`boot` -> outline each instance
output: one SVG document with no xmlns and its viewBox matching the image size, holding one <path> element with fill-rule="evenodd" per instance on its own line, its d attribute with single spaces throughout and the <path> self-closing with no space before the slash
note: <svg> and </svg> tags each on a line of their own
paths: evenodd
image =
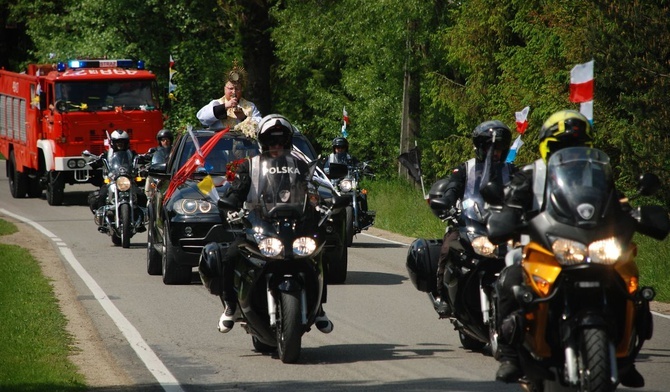
<svg viewBox="0 0 670 392">
<path fill-rule="evenodd" d="M 624 386 L 632 388 L 640 388 L 644 387 L 645 383 L 644 378 L 636 369 L 633 364 L 629 369 L 621 375 L 620 379 L 620 383 Z"/>
<path fill-rule="evenodd" d="M 325 312 L 321 306 L 321 308 L 319 314 L 315 319 L 315 326 L 323 333 L 327 334 L 331 332 L 333 332 L 332 331 L 334 327 L 333 323 L 329 320 Z"/>
<path fill-rule="evenodd" d="M 507 358 L 502 360 L 496 374 L 496 380 L 507 383 L 513 383 L 518 381 L 523 375 L 523 373 L 518 364 L 518 360 L 514 359 Z"/>
<path fill-rule="evenodd" d="M 236 316 L 237 304 L 232 301 L 224 301 L 225 308 L 223 314 L 222 314 L 218 323 L 218 328 L 219 332 L 223 333 L 227 333 L 234 327 Z"/>
</svg>

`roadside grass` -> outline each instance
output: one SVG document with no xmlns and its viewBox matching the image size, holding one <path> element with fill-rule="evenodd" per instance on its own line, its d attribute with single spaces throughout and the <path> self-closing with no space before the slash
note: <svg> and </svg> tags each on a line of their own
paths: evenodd
<svg viewBox="0 0 670 392">
<path fill-rule="evenodd" d="M 421 190 L 415 188 L 405 181 L 383 180 L 368 180 L 361 185 L 369 191 L 368 196 L 369 209 L 377 211 L 374 227 L 398 233 L 413 238 L 440 238 L 444 235 L 445 224 L 433 215 L 427 203 L 423 199 Z M 640 284 L 653 287 L 657 294 L 655 301 L 670 303 L 670 240 L 659 241 L 639 234 L 634 237 L 638 247 L 637 263 L 640 271 Z M 425 184 L 428 189 L 431 184 Z"/>
<path fill-rule="evenodd" d="M 26 249 L 13 245 L 0 244 L 0 332 L 0 391 L 86 391 L 85 380 L 67 357 L 74 349 L 72 345 L 73 339 L 66 331 L 66 320 L 61 312 L 49 281 L 42 274 L 39 264 Z M 16 225 L 0 219 L 0 235 L 8 235 L 17 231 Z"/>
</svg>

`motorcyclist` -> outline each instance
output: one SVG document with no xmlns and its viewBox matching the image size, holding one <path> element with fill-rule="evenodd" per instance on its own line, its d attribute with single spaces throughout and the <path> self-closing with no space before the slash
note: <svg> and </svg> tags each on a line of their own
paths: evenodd
<svg viewBox="0 0 670 392">
<path fill-rule="evenodd" d="M 295 168 L 299 171 L 297 179 L 307 187 L 309 170 L 306 162 L 291 155 L 293 131 L 293 125 L 284 117 L 277 114 L 271 114 L 263 118 L 259 124 L 257 140 L 261 150 L 261 156 L 259 162 L 262 166 L 267 162 L 272 162 Z M 232 329 L 237 315 L 237 303 L 234 282 L 235 264 L 239 258 L 239 252 L 238 245 L 245 240 L 243 236 L 239 236 L 233 242 L 222 257 L 222 292 L 220 296 L 225 310 L 219 319 L 218 330 L 225 334 Z M 259 186 L 258 179 L 253 179 L 251 174 L 255 171 L 252 158 L 248 158 L 235 170 L 235 177 L 231 186 L 224 197 L 227 205 L 241 206 L 244 201 L 256 201 L 250 199 Z M 315 321 L 316 326 L 322 333 L 330 333 L 333 328 L 333 324 L 328 318 L 322 307 Z M 325 279 L 324 281 L 324 294 L 321 301 L 325 303 Z"/>
<path fill-rule="evenodd" d="M 330 167 L 331 163 L 344 164 L 348 166 L 354 166 L 359 163 L 358 159 L 353 156 L 349 153 L 349 143 L 347 139 L 343 137 L 335 137 L 331 143 L 332 151 L 324 165 L 324 171 L 328 176 L 330 173 Z M 367 195 L 361 192 L 360 199 L 361 210 L 364 212 L 368 211 Z"/>
<path fill-rule="evenodd" d="M 158 143 L 158 145 L 152 155 L 151 164 L 155 164 L 166 163 L 169 155 L 171 151 L 174 140 L 174 135 L 169 129 L 160 129 L 156 136 Z M 148 199 L 151 197 L 155 180 L 147 176 L 145 184 L 145 193 Z"/>
<path fill-rule="evenodd" d="M 122 157 L 121 161 L 132 163 L 136 153 L 130 149 L 130 139 L 128 133 L 123 130 L 114 130 L 110 136 L 110 148 L 107 152 L 100 155 L 100 159 L 90 162 L 89 165 L 95 169 L 102 167 L 102 158 L 107 154 L 106 160 L 111 163 L 114 156 L 120 154 Z M 98 208 L 104 205 L 107 199 L 109 184 L 103 184 L 99 190 L 91 192 L 88 197 L 89 206 L 94 215 Z M 138 205 L 143 206 L 147 205 L 147 200 L 146 195 L 142 192 L 138 190 L 137 195 Z M 137 231 L 143 231 L 141 226 Z"/>
<path fill-rule="evenodd" d="M 479 192 L 480 187 L 491 181 L 500 181 L 502 185 L 507 183 L 516 169 L 512 163 L 505 163 L 505 159 L 509 150 L 512 136 L 510 129 L 502 122 L 498 120 L 489 120 L 481 123 L 474 129 L 471 136 L 475 149 L 475 158 L 470 159 L 454 169 L 449 177 L 437 181 L 431 188 L 429 192 L 432 212 L 440 218 L 444 218 L 455 205 L 458 200 L 471 199 L 481 199 Z M 446 271 L 449 276 L 450 265 L 449 250 L 452 247 L 460 247 L 458 240 L 458 228 L 449 226 L 446 231 L 440 253 L 437 274 L 437 303 L 436 310 L 442 319 L 452 314 L 443 280 Z M 481 201 L 482 210 L 484 205 Z"/>
<path fill-rule="evenodd" d="M 329 156 L 324 166 L 324 172 L 329 175 L 329 168 L 331 163 L 336 163 L 350 165 L 355 165 L 359 161 L 348 152 L 349 148 L 349 143 L 347 139 L 343 137 L 337 137 L 331 142 L 332 148 L 332 152 Z"/>
<path fill-rule="evenodd" d="M 592 131 L 590 123 L 585 116 L 575 110 L 563 110 L 553 114 L 544 122 L 539 135 L 540 142 L 539 147 L 541 158 L 515 174 L 505 192 L 505 199 L 502 209 L 516 216 L 519 221 L 523 215 L 527 221 L 542 211 L 544 198 L 544 175 L 547 162 L 552 153 L 564 148 L 581 146 L 592 147 Z M 518 325 L 516 317 L 520 309 L 512 287 L 524 284 L 523 270 L 521 264 L 521 247 L 509 252 L 506 258 L 506 267 L 502 270 L 496 287 L 499 299 L 498 306 L 500 325 L 499 349 L 501 354 L 499 358 L 500 364 L 496 374 L 496 380 L 504 382 L 516 382 L 523 374 L 518 362 L 517 347 L 509 342 L 508 337 L 514 335 L 514 330 Z M 630 387 L 643 387 L 644 377 L 632 365 L 622 370 L 619 378 L 622 385 Z"/>
</svg>

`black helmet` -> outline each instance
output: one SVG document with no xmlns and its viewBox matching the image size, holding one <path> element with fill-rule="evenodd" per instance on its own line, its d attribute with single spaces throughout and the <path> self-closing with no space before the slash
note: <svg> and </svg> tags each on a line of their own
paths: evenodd
<svg viewBox="0 0 670 392">
<path fill-rule="evenodd" d="M 509 128 L 502 122 L 498 120 L 491 120 L 480 123 L 473 131 L 472 134 L 473 143 L 475 147 L 475 155 L 478 160 L 484 160 L 489 147 L 493 144 L 495 144 L 495 150 L 501 150 L 502 159 L 505 159 L 509 150 L 511 141 L 512 134 Z"/>
<path fill-rule="evenodd" d="M 270 146 L 278 143 L 283 145 L 285 149 L 291 149 L 294 130 L 293 126 L 284 116 L 277 114 L 273 114 L 263 117 L 258 127 L 257 139 L 262 152 L 268 151 Z"/>
<path fill-rule="evenodd" d="M 546 162 L 551 154 L 562 148 L 583 146 L 588 147 L 592 146 L 591 126 L 587 118 L 582 114 L 574 110 L 563 110 L 553 114 L 546 120 L 541 129 L 539 135 L 540 141 L 539 148 L 541 156 Z"/>
<path fill-rule="evenodd" d="M 341 147 L 344 148 L 345 152 L 348 151 L 349 144 L 347 139 L 343 137 L 336 137 L 332 142 L 333 153 L 337 147 Z"/>
<path fill-rule="evenodd" d="M 162 129 L 157 133 L 156 138 L 160 143 L 161 138 L 162 139 L 165 138 L 169 139 L 171 143 L 174 141 L 174 137 L 172 132 L 170 130 L 166 129 Z"/>
<path fill-rule="evenodd" d="M 111 135 L 111 146 L 114 151 L 120 151 L 127 150 L 130 144 L 130 140 L 129 136 L 127 132 L 122 130 L 114 130 Z"/>
</svg>

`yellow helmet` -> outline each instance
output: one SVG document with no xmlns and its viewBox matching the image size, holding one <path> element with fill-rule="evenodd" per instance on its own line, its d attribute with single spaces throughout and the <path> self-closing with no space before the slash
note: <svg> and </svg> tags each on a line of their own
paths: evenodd
<svg viewBox="0 0 670 392">
<path fill-rule="evenodd" d="M 563 148 L 581 146 L 592 147 L 592 133 L 591 126 L 587 118 L 582 114 L 574 110 L 562 110 L 551 115 L 544 123 L 540 131 L 540 142 L 539 147 L 540 153 L 545 162 L 546 162 L 552 153 Z"/>
</svg>

